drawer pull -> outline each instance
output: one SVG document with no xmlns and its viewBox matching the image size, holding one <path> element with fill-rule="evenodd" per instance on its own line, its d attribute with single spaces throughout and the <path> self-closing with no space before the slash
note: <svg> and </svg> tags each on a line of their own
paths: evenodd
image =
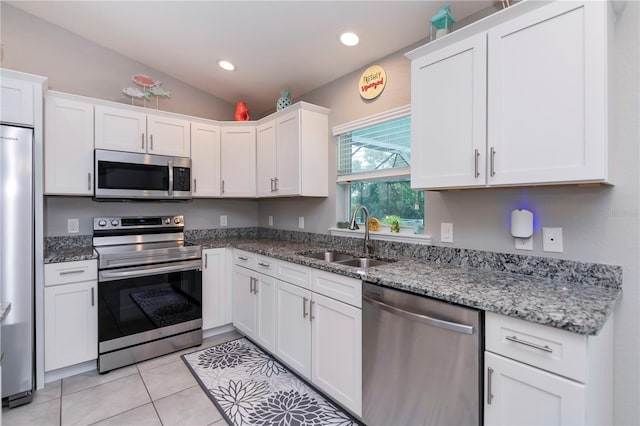
<svg viewBox="0 0 640 426">
<path fill-rule="evenodd" d="M 74 274 L 83 273 L 86 271 L 83 269 L 77 269 L 75 270 L 62 271 L 58 274 L 63 275 L 69 275 Z"/>
<path fill-rule="evenodd" d="M 208 254 L 205 254 L 205 264 L 204 266 L 206 270 L 208 267 Z"/>
<path fill-rule="evenodd" d="M 490 367 L 488 367 L 487 386 L 487 405 L 491 405 L 492 400 L 494 396 L 492 393 L 492 377 L 494 370 Z"/>
<path fill-rule="evenodd" d="M 513 336 L 506 336 L 505 338 L 510 341 L 516 343 L 531 347 L 546 352 L 551 353 L 554 351 L 548 345 L 544 345 L 544 346 L 537 344 L 518 339 L 515 335 Z"/>
<path fill-rule="evenodd" d="M 247 261 L 249 259 L 246 257 L 242 256 L 238 256 L 238 259 L 243 261 Z"/>
<path fill-rule="evenodd" d="M 268 263 L 262 262 L 258 262 L 258 265 L 261 266 L 266 267 L 270 267 L 270 264 Z"/>
<path fill-rule="evenodd" d="M 95 306 L 94 295 L 94 289 L 92 286 L 91 291 L 91 306 Z"/>
</svg>

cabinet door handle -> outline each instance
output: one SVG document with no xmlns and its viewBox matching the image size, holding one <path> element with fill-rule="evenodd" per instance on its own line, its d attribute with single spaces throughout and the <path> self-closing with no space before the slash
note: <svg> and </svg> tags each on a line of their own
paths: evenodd
<svg viewBox="0 0 640 426">
<path fill-rule="evenodd" d="M 254 278 L 252 277 L 250 277 L 250 283 L 249 281 L 250 286 L 250 290 L 249 288 L 250 293 L 253 293 Z"/>
<path fill-rule="evenodd" d="M 272 177 L 270 180 L 270 191 L 273 192 L 274 192 L 274 180 Z"/>
<path fill-rule="evenodd" d="M 204 264 L 205 269 L 208 268 L 208 254 L 205 254 L 205 266 Z"/>
<path fill-rule="evenodd" d="M 150 137 L 150 150 L 153 151 L 153 134 L 151 134 Z"/>
<path fill-rule="evenodd" d="M 194 193 L 197 192 L 197 180 L 198 179 L 194 178 L 194 189 L 193 191 Z"/>
<path fill-rule="evenodd" d="M 315 319 L 312 312 L 313 308 L 313 306 L 315 303 L 314 301 L 310 301 L 309 308 L 309 314 L 310 322 L 314 319 Z"/>
<path fill-rule="evenodd" d="M 279 180 L 276 176 L 274 179 L 275 186 L 275 190 L 273 191 L 278 191 L 279 187 L 278 189 L 278 184 Z"/>
<path fill-rule="evenodd" d="M 91 178 L 92 175 L 90 171 L 88 174 L 88 190 L 91 190 L 92 179 Z"/>
<path fill-rule="evenodd" d="M 83 273 L 86 271 L 83 269 L 77 269 L 75 270 L 62 271 L 58 273 L 61 275 L 69 275 L 74 274 Z"/>
<path fill-rule="evenodd" d="M 221 194 L 224 194 L 225 190 L 225 181 L 223 180 L 221 180 Z"/>
<path fill-rule="evenodd" d="M 141 135 L 141 149 L 144 150 L 145 146 L 145 136 L 144 131 Z"/>
<path fill-rule="evenodd" d="M 493 397 L 492 390 L 492 375 L 494 371 L 491 367 L 488 367 L 487 386 L 487 405 L 491 405 L 492 400 L 494 396 Z"/>
<path fill-rule="evenodd" d="M 479 177 L 480 173 L 479 172 L 479 158 L 480 154 L 477 148 L 474 151 L 474 174 L 476 178 Z"/>
<path fill-rule="evenodd" d="M 258 290 L 257 285 L 259 280 L 256 278 L 254 278 L 254 294 L 256 295 L 258 294 Z"/>
<path fill-rule="evenodd" d="M 493 146 L 490 149 L 490 175 L 491 177 L 495 176 L 495 156 L 496 152 Z"/>
<path fill-rule="evenodd" d="M 516 343 L 537 349 L 546 352 L 551 353 L 554 351 L 548 345 L 544 345 L 544 346 L 534 343 L 522 340 L 518 338 L 514 335 L 515 336 L 506 336 L 505 339 L 510 341 Z"/>
<path fill-rule="evenodd" d="M 305 297 L 303 297 L 303 318 L 306 318 L 308 314 L 307 311 L 306 306 L 307 302 L 309 299 Z"/>
<path fill-rule="evenodd" d="M 94 289 L 92 286 L 91 291 L 91 306 L 95 306 L 94 299 Z"/>
</svg>

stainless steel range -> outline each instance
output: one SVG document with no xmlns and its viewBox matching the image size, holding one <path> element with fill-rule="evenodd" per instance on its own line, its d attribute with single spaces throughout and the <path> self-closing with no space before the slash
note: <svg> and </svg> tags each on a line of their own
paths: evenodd
<svg viewBox="0 0 640 426">
<path fill-rule="evenodd" d="M 93 218 L 93 243 L 99 255 L 98 296 L 98 332 L 99 348 L 98 369 L 100 373 L 189 347 L 200 345 L 202 341 L 202 275 L 201 246 L 184 244 L 184 216 L 155 216 L 151 217 L 107 217 Z"/>
</svg>

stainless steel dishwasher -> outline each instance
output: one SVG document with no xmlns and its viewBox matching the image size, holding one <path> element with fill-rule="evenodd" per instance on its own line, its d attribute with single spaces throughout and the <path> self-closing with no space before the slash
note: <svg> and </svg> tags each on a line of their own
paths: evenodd
<svg viewBox="0 0 640 426">
<path fill-rule="evenodd" d="M 481 311 L 374 285 L 365 282 L 363 286 L 363 419 L 369 426 L 382 425 L 406 426 L 425 425 L 480 425 L 482 417 L 482 367 L 483 315 Z"/>
</svg>

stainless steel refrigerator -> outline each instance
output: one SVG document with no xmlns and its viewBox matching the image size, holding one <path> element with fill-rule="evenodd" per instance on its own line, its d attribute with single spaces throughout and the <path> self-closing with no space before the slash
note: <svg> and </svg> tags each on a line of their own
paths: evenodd
<svg viewBox="0 0 640 426">
<path fill-rule="evenodd" d="M 10 303 L 11 308 L 1 327 L 2 375 L 2 393 L 3 405 L 16 406 L 31 402 L 34 384 L 34 214 L 33 155 L 33 129 L 5 124 L 0 124 L 0 286 L 0 299 L 3 304 Z"/>
</svg>

